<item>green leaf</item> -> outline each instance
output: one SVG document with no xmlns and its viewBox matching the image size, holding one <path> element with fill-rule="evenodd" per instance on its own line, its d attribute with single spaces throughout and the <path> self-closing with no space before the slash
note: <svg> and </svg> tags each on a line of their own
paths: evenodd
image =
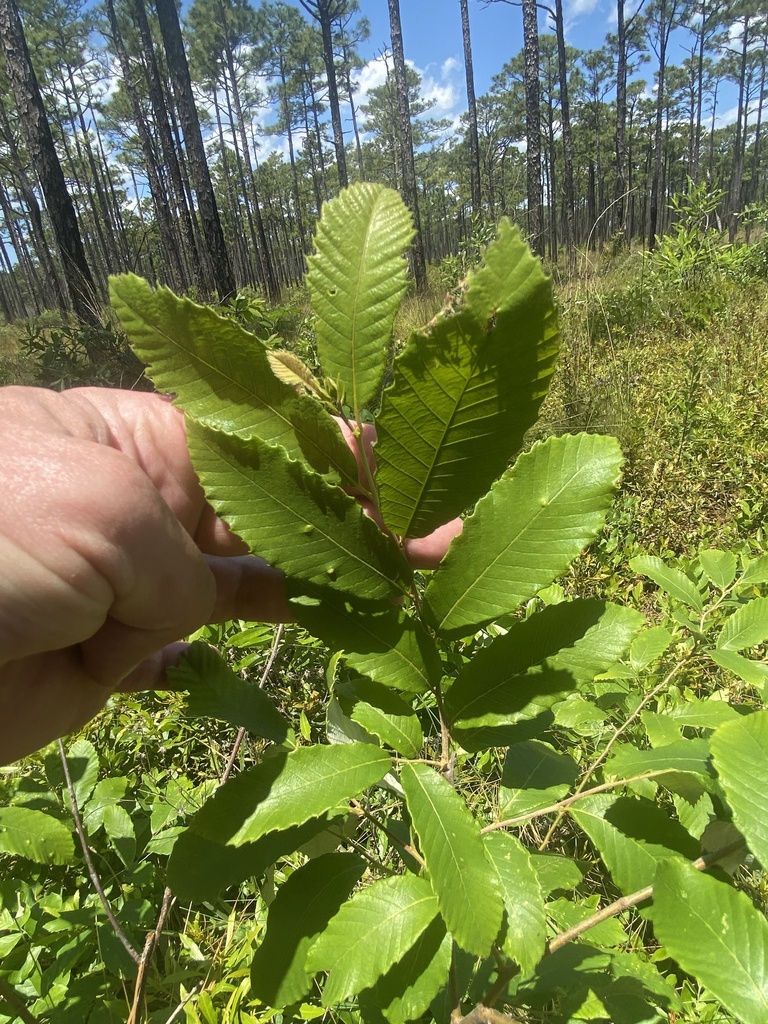
<svg viewBox="0 0 768 1024">
<path fill-rule="evenodd" d="M 82 809 L 86 804 L 97 783 L 99 772 L 99 759 L 93 744 L 86 739 L 77 739 L 69 745 L 66 751 L 67 764 L 78 807 Z M 58 749 L 53 749 L 45 756 L 45 765 L 46 775 L 52 788 L 66 791 L 67 787 L 60 756 Z"/>
<path fill-rule="evenodd" d="M 289 725 L 270 699 L 258 686 L 243 679 L 229 667 L 220 654 L 206 643 L 196 642 L 189 648 L 177 666 L 169 668 L 166 674 L 172 689 L 189 690 L 184 711 L 189 717 L 212 717 L 246 729 L 252 734 L 280 744 L 288 739 Z"/>
<path fill-rule="evenodd" d="M 300 747 L 288 753 L 280 751 L 226 782 L 194 817 L 190 827 L 197 834 L 215 841 L 235 846 L 254 841 L 271 831 L 285 829 L 326 813 L 341 803 L 357 796 L 380 780 L 391 768 L 390 758 L 385 752 L 370 744 L 359 742 L 345 745 Z"/>
<path fill-rule="evenodd" d="M 330 1006 L 356 994 L 372 985 L 405 955 L 438 914 L 437 900 L 428 882 L 411 874 L 384 878 L 358 893 L 341 908 L 309 951 L 306 967 L 310 972 L 329 971 L 329 976 L 323 990 L 323 1005 Z"/>
<path fill-rule="evenodd" d="M 663 626 L 655 626 L 643 630 L 632 642 L 630 649 L 630 662 L 633 669 L 637 672 L 642 671 L 659 658 L 669 647 L 674 639 L 670 631 Z"/>
<path fill-rule="evenodd" d="M 737 568 L 737 556 L 731 552 L 714 549 L 706 549 L 699 552 L 698 560 L 710 582 L 720 590 L 726 590 L 735 579 Z"/>
<path fill-rule="evenodd" d="M 742 716 L 725 701 L 712 698 L 702 699 L 690 698 L 684 702 L 667 709 L 664 714 L 678 725 L 702 729 L 715 729 L 726 722 L 742 720 Z"/>
<path fill-rule="evenodd" d="M 658 865 L 654 888 L 652 919 L 657 938 L 685 972 L 691 974 L 703 985 L 743 1024 L 763 1024 L 768 1018 L 768 922 L 746 895 L 682 862 L 666 861 Z"/>
<path fill-rule="evenodd" d="M 442 315 L 421 332 L 414 334 L 394 364 L 394 384 L 384 392 L 381 413 L 377 420 L 377 478 L 382 515 L 389 528 L 401 536 L 422 536 L 459 514 L 484 494 L 521 445 L 525 433 L 535 421 L 555 366 L 558 333 L 551 292 L 551 283 L 521 237 L 519 230 L 501 221 L 498 240 L 487 248 L 484 266 L 469 277 L 462 308 Z"/>
<path fill-rule="evenodd" d="M 500 820 L 524 815 L 550 805 L 566 795 L 578 776 L 578 766 L 570 755 L 556 752 L 549 744 L 536 740 L 529 740 L 509 746 L 505 759 L 498 793 L 499 807 L 498 816 Z"/>
<path fill-rule="evenodd" d="M 116 802 L 106 806 L 103 811 L 103 822 L 105 831 L 111 842 L 124 864 L 128 866 L 133 863 L 136 851 L 136 836 L 133 820 L 126 809 Z"/>
<path fill-rule="evenodd" d="M 738 608 L 726 621 L 717 638 L 717 648 L 735 651 L 741 651 L 763 643 L 768 637 L 768 598 L 755 598 Z"/>
<path fill-rule="evenodd" d="M 659 556 L 641 555 L 630 560 L 630 566 L 634 571 L 646 576 L 659 586 L 665 593 L 699 612 L 703 609 L 702 597 L 694 583 L 679 568 L 667 566 Z"/>
<path fill-rule="evenodd" d="M 0 852 L 17 855 L 41 864 L 68 864 L 74 856 L 74 844 L 70 830 L 61 822 L 39 810 L 16 806 L 0 807 Z"/>
<path fill-rule="evenodd" d="M 713 763 L 733 814 L 733 821 L 745 838 L 750 849 L 764 867 L 768 862 L 768 711 L 760 711 L 721 725 L 710 739 Z"/>
<path fill-rule="evenodd" d="M 649 750 L 640 750 L 630 744 L 619 745 L 605 765 L 606 775 L 618 778 L 629 778 L 650 772 L 691 773 L 704 777 L 711 776 L 709 757 L 709 741 L 705 739 L 690 739 L 677 742 Z"/>
<path fill-rule="evenodd" d="M 179 898 L 186 901 L 201 901 L 214 899 L 230 886 L 236 885 L 251 877 L 259 876 L 280 859 L 293 853 L 306 843 L 329 828 L 329 819 L 323 816 L 283 830 L 272 832 L 255 841 L 238 846 L 229 846 L 224 842 L 204 837 L 189 829 L 183 832 L 175 842 L 168 862 L 167 883 Z"/>
<path fill-rule="evenodd" d="M 555 725 L 569 730 L 584 736 L 591 736 L 601 731 L 608 714 L 595 703 L 576 694 L 569 694 L 564 701 L 560 702 L 555 709 L 554 716 Z"/>
<path fill-rule="evenodd" d="M 464 727 L 510 723 L 535 716 L 581 685 L 591 683 L 595 676 L 623 654 L 644 618 L 631 609 L 591 599 L 573 601 L 547 607 L 527 619 L 514 622 L 506 634 L 496 638 L 490 646 L 480 649 L 461 671 L 446 695 L 445 709 L 450 723 L 461 722 Z"/>
<path fill-rule="evenodd" d="M 710 658 L 719 666 L 731 672 L 739 678 L 753 686 L 762 687 L 768 684 L 768 665 L 762 662 L 753 661 L 734 651 L 717 649 L 706 652 Z"/>
<path fill-rule="evenodd" d="M 357 183 L 323 206 L 315 240 L 316 255 L 308 257 L 309 270 L 306 281 L 316 319 L 317 349 L 324 373 L 342 384 L 346 398 L 357 419 L 373 397 L 383 375 L 395 316 L 407 284 L 407 265 L 402 255 L 415 233 L 411 216 L 397 192 L 377 184 Z"/>
<path fill-rule="evenodd" d="M 416 693 L 426 691 L 439 680 L 441 673 L 440 659 L 434 642 L 419 621 L 400 607 L 389 606 L 381 609 L 366 610 L 343 600 L 326 599 L 316 603 L 292 602 L 291 607 L 300 624 L 335 650 L 343 651 L 343 658 L 351 668 L 377 682 L 402 690 Z"/>
<path fill-rule="evenodd" d="M 540 887 L 544 895 L 548 896 L 554 892 L 571 890 L 577 887 L 583 880 L 586 868 L 582 870 L 576 862 L 564 856 L 557 854 L 531 852 L 529 856 Z"/>
<path fill-rule="evenodd" d="M 417 757 L 423 747 L 424 739 L 420 722 L 414 710 L 387 687 L 366 679 L 359 679 L 337 687 L 336 693 L 342 698 L 342 704 L 347 705 L 350 718 L 391 748 L 406 757 Z"/>
<path fill-rule="evenodd" d="M 489 875 L 480 829 L 463 800 L 450 783 L 429 766 L 417 763 L 403 765 L 400 781 L 405 792 L 407 805 L 431 882 L 440 906 L 440 912 L 450 932 L 461 947 L 479 956 L 487 955 L 498 934 L 501 923 L 503 907 L 495 876 Z"/>
<path fill-rule="evenodd" d="M 82 814 L 83 823 L 87 833 L 93 833 L 104 824 L 104 813 L 106 808 L 117 804 L 125 797 L 128 784 L 128 780 L 123 777 L 108 777 L 97 784 Z M 159 800 L 155 807 L 159 806 Z"/>
<path fill-rule="evenodd" d="M 544 954 L 546 937 L 546 919 L 543 894 L 529 854 L 519 841 L 512 835 L 497 830 L 483 837 L 486 853 L 497 874 L 502 892 L 507 924 L 502 947 L 505 954 L 516 961 L 520 966 L 524 974 L 531 972 Z"/>
<path fill-rule="evenodd" d="M 287 457 L 282 449 L 270 447 L 258 438 L 245 439 L 216 431 L 202 424 L 188 422 L 188 440 L 192 460 L 210 504 L 246 542 L 253 553 L 265 558 L 271 565 L 308 583 L 370 599 L 383 599 L 406 585 L 411 573 L 399 551 L 354 499 Z"/>
<path fill-rule="evenodd" d="M 479 502 L 431 580 L 425 594 L 425 612 L 432 625 L 445 636 L 463 636 L 521 605 L 563 572 L 600 530 L 619 479 L 622 456 L 615 438 L 582 434 L 561 436 L 539 443 L 518 459 L 513 469 L 503 476 Z"/>
<path fill-rule="evenodd" d="M 739 582 L 740 585 L 756 585 L 762 583 L 768 582 L 768 554 L 765 554 L 755 559 L 748 561 Z"/>
<path fill-rule="evenodd" d="M 110 300 L 138 356 L 148 364 L 148 373 L 158 390 L 175 394 L 174 403 L 196 420 L 208 422 L 224 431 L 258 435 L 267 443 L 284 447 L 293 458 L 303 457 L 319 474 L 335 470 L 346 485 L 357 486 L 358 477 L 354 456 L 344 441 L 333 417 L 314 399 L 297 393 L 294 387 L 278 379 L 271 368 L 267 348 L 260 340 L 230 319 L 224 319 L 213 310 L 176 296 L 166 288 L 152 289 L 147 282 L 131 274 L 110 278 Z"/>
<path fill-rule="evenodd" d="M 671 857 L 696 857 L 699 848 L 682 826 L 668 818 L 661 808 L 642 798 L 601 795 L 582 800 L 571 807 L 569 813 L 589 837 L 600 854 L 614 881 L 624 894 L 630 894 L 652 883 L 659 860 Z"/>
<path fill-rule="evenodd" d="M 337 913 L 365 871 L 366 861 L 351 853 L 328 853 L 308 862 L 297 870 L 280 886 L 268 912 L 265 936 L 251 962 L 251 994 L 271 1007 L 282 1008 L 310 994 L 314 972 L 306 968 L 307 955 L 316 938 L 323 933 L 332 917 Z"/>
<path fill-rule="evenodd" d="M 420 1018 L 442 986 L 447 983 L 451 962 L 452 941 L 441 918 L 437 918 L 431 923 L 401 960 L 396 964 L 370 989 L 362 993 L 359 1001 L 364 1020 L 376 1019 L 378 1012 L 392 1024 L 403 1024 Z"/>
</svg>

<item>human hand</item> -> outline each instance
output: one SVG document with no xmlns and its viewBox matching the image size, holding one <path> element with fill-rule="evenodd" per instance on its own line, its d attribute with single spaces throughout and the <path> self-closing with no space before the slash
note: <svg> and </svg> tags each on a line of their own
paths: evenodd
<svg viewBox="0 0 768 1024">
<path fill-rule="evenodd" d="M 102 707 L 114 689 L 162 688 L 164 671 L 180 655 L 177 640 L 205 624 L 231 618 L 280 622 L 289 617 L 281 574 L 250 554 L 207 504 L 187 453 L 183 414 L 158 395 L 87 388 L 58 393 L 32 388 L 0 388 L 0 482 L 4 499 L 0 513 L 0 764 L 15 760 L 83 724 Z M 455 523 L 417 544 L 407 553 L 419 566 L 435 565 L 459 527 Z"/>
</svg>

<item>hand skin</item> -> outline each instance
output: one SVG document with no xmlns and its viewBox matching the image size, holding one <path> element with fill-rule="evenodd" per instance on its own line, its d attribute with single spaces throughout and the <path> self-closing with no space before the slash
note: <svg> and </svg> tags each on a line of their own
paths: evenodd
<svg viewBox="0 0 768 1024">
<path fill-rule="evenodd" d="M 82 725 L 102 708 L 112 691 L 162 688 L 165 669 L 176 661 L 184 646 L 174 642 L 206 624 L 234 618 L 277 622 L 290 619 L 281 574 L 251 554 L 207 504 L 187 454 L 183 414 L 162 396 L 89 387 L 58 393 L 36 388 L 6 387 L 0 391 L 0 764 L 12 762 Z M 407 554 L 415 566 L 434 567 L 461 526 L 456 520 L 429 537 L 407 543 Z"/>
</svg>

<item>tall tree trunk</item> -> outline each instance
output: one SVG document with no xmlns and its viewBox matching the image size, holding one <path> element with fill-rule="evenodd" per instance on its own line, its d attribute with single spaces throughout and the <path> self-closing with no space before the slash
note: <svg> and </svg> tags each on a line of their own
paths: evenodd
<svg viewBox="0 0 768 1024">
<path fill-rule="evenodd" d="M 657 88 L 655 122 L 653 145 L 653 167 L 647 229 L 647 247 L 652 250 L 655 246 L 658 227 L 662 180 L 662 162 L 663 116 L 665 100 L 666 72 L 666 60 L 668 43 L 677 10 L 677 0 L 659 0 L 657 9 L 658 27 L 658 54 L 659 66 L 657 76 Z"/>
<path fill-rule="evenodd" d="M 354 140 L 355 138 L 355 149 L 359 172 L 361 181 L 365 181 L 365 175 L 364 160 L 357 117 L 356 107 L 354 101 L 354 97 L 349 70 L 346 71 L 344 82 L 350 108 Z"/>
<path fill-rule="evenodd" d="M 750 13 L 745 13 L 742 19 L 742 43 L 739 76 L 738 109 L 736 124 L 736 135 L 734 145 L 734 155 L 729 189 L 728 228 L 730 244 L 735 241 L 738 224 L 738 215 L 740 211 L 744 153 L 745 148 L 746 128 L 745 124 L 746 102 L 745 87 L 749 37 Z"/>
<path fill-rule="evenodd" d="M 73 202 L 68 192 L 62 169 L 56 152 L 15 0 L 0 0 L 0 40 L 21 126 L 25 137 L 29 157 L 40 182 L 57 246 L 60 252 L 65 280 L 74 312 L 86 325 L 99 326 L 96 290 L 87 262 Z"/>
<path fill-rule="evenodd" d="M 53 294 L 55 305 L 64 313 L 67 309 L 67 303 L 56 266 L 49 249 L 45 233 L 39 202 L 30 182 L 10 125 L 4 104 L 0 102 L 0 121 L 17 183 L 18 190 L 28 211 L 31 228 L 31 235 L 34 251 Z"/>
<path fill-rule="evenodd" d="M 280 290 L 264 226 L 250 151 L 246 134 L 239 89 L 225 7 L 223 3 L 219 0 L 218 7 L 223 31 L 225 60 L 229 78 L 231 94 L 235 112 L 235 122 L 240 138 L 242 154 L 253 199 L 253 217 L 255 222 L 257 255 L 262 269 L 262 281 L 266 294 L 271 301 L 278 302 Z"/>
<path fill-rule="evenodd" d="M 168 281 L 176 290 L 183 290 L 186 278 L 175 239 L 170 213 L 171 208 L 162 181 L 155 155 L 153 143 L 136 90 L 129 58 L 120 31 L 113 0 L 106 0 L 106 9 L 112 35 L 112 44 L 121 67 L 124 87 L 128 96 L 142 151 L 162 249 L 168 272 Z"/>
<path fill-rule="evenodd" d="M 768 57 L 768 33 L 764 41 L 760 83 L 757 115 L 755 125 L 755 134 L 750 181 L 748 191 L 749 201 L 753 203 L 757 200 L 761 161 L 760 156 L 764 103 L 766 96 L 766 61 Z"/>
<path fill-rule="evenodd" d="M 221 302 L 225 302 L 234 294 L 236 289 L 207 162 L 178 16 L 174 0 L 155 0 L 164 45 L 177 108 L 181 122 L 204 238 L 209 256 L 214 284 Z"/>
<path fill-rule="evenodd" d="M 341 5 L 333 0 L 300 0 L 301 4 L 320 25 L 323 47 L 323 55 L 326 71 L 328 90 L 328 99 L 331 113 L 337 169 L 340 187 L 345 189 L 348 185 L 348 178 L 336 72 L 334 57 L 332 31 L 332 23 L 341 13 Z"/>
<path fill-rule="evenodd" d="M 476 216 L 480 214 L 481 206 L 479 148 L 476 99 L 475 94 L 468 5 L 468 0 L 460 0 L 463 46 L 465 67 L 469 126 L 470 158 L 471 199 L 473 212 Z"/>
<path fill-rule="evenodd" d="M 524 66 L 527 153 L 526 161 L 529 242 L 535 253 L 542 255 L 541 205 L 542 201 L 539 67 L 538 29 L 536 0 L 522 0 L 524 39 Z"/>
<path fill-rule="evenodd" d="M 614 196 L 617 222 L 623 238 L 627 242 L 626 202 L 627 180 L 627 154 L 626 131 L 627 105 L 626 97 L 627 79 L 627 47 L 624 11 L 624 0 L 617 0 L 617 73 L 616 96 L 616 128 L 615 135 L 616 169 Z"/>
<path fill-rule="evenodd" d="M 306 249 L 306 245 L 297 170 L 296 164 L 293 131 L 287 81 L 285 67 L 281 65 L 280 73 L 281 81 L 281 96 L 288 143 L 291 174 L 292 189 L 300 251 L 304 253 Z"/>
<path fill-rule="evenodd" d="M 426 264 L 424 254 L 424 246 L 420 222 L 408 93 L 408 88 L 400 18 L 399 0 L 388 0 L 393 56 L 393 62 L 397 96 L 398 113 L 404 199 L 414 218 L 415 236 L 412 248 L 412 258 L 414 277 L 418 290 L 426 289 Z"/>
<path fill-rule="evenodd" d="M 569 269 L 572 273 L 575 269 L 576 259 L 574 217 L 575 200 L 572 134 L 570 118 L 568 73 L 564 33 L 564 22 L 562 0 L 556 0 L 555 21 L 558 56 L 558 74 L 561 112 L 564 173 L 564 241 L 567 253 Z"/>
<path fill-rule="evenodd" d="M 302 103 L 304 116 L 305 138 L 305 147 L 310 168 L 317 216 L 319 217 L 322 204 L 322 198 L 314 156 L 313 143 L 313 138 L 309 123 L 309 110 L 306 95 L 306 88 L 305 83 L 302 83 Z"/>
<path fill-rule="evenodd" d="M 198 287 L 202 285 L 191 214 L 186 203 L 180 166 L 170 125 L 164 90 L 158 67 L 154 44 L 143 0 L 133 0 L 132 13 L 141 37 L 149 98 L 158 132 L 163 159 L 169 178 L 174 220 L 180 229 L 179 247 L 181 263 L 184 267 L 186 281 L 194 280 Z M 178 237 L 176 230 L 173 237 Z"/>
</svg>

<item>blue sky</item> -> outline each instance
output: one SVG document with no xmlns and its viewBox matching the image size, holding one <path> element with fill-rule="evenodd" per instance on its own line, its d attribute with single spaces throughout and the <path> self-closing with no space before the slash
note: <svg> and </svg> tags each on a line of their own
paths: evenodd
<svg viewBox="0 0 768 1024">
<path fill-rule="evenodd" d="M 405 56 L 423 76 L 422 94 L 435 102 L 430 116 L 449 118 L 455 122 L 466 107 L 466 98 L 459 0 L 400 0 Z M 490 89 L 493 77 L 522 47 L 522 16 L 520 7 L 503 2 L 486 3 L 482 0 L 469 0 L 476 94 L 481 95 Z M 564 0 L 567 44 L 584 50 L 603 47 L 607 33 L 616 31 L 616 0 Z M 371 37 L 360 48 L 361 56 L 370 61 L 360 76 L 360 104 L 367 88 L 381 83 L 385 74 L 383 62 L 377 57 L 390 43 L 387 0 L 360 0 L 361 13 L 371 22 Z M 723 87 L 719 112 L 721 125 L 735 119 L 735 111 L 730 109 L 731 91 Z M 641 74 L 651 88 L 653 81 L 653 64 L 642 67 Z M 540 11 L 540 32 L 552 31 L 550 20 Z M 684 59 L 673 33 L 672 60 Z M 677 41 L 690 39 L 689 33 L 679 30 L 676 35 Z M 300 0 L 290 0 L 298 7 Z"/>
</svg>

